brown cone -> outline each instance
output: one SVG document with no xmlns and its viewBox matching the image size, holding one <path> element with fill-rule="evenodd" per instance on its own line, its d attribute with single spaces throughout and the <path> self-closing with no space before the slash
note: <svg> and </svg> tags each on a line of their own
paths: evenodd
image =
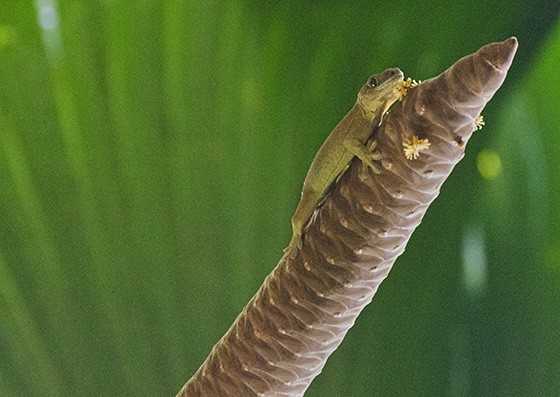
<svg viewBox="0 0 560 397">
<path fill-rule="evenodd" d="M 517 39 L 511 38 L 502 42 L 488 44 L 475 53 L 461 59 L 441 75 L 410 89 L 404 100 L 392 109 L 375 135 L 382 158 L 382 171 L 380 175 L 371 174 L 364 181 L 359 178 L 361 163 L 356 159 L 336 184 L 322 206 L 316 210 L 304 233 L 303 249 L 294 259 L 280 262 L 245 308 L 196 373 L 184 386 L 177 396 L 301 396 L 321 370 L 330 354 L 337 348 L 363 308 L 369 303 L 398 256 L 403 252 L 411 234 L 421 221 L 429 205 L 438 195 L 441 186 L 464 153 L 464 148 L 475 127 L 475 119 L 503 82 L 517 48 Z M 431 146 L 415 160 L 405 159 L 402 143 L 414 135 L 429 139 Z"/>
</svg>

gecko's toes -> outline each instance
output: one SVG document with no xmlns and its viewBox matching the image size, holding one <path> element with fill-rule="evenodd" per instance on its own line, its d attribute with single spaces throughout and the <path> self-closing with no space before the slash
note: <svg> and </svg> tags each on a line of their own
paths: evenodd
<svg viewBox="0 0 560 397">
<path fill-rule="evenodd" d="M 378 144 L 376 140 L 372 140 L 367 143 L 366 148 L 367 150 L 370 154 L 370 158 L 373 160 L 380 160 L 382 156 L 381 155 L 380 151 L 376 150 Z M 368 164 L 372 169 L 373 169 L 372 165 Z"/>
<path fill-rule="evenodd" d="M 372 160 L 380 160 L 382 156 L 378 153 L 374 153 L 371 157 L 373 159 L 368 159 L 366 162 L 362 161 L 362 167 L 360 168 L 358 176 L 359 176 L 360 180 L 366 180 L 369 175 L 368 169 L 375 174 L 380 174 L 381 172 L 381 167 L 375 162 Z"/>
<path fill-rule="evenodd" d="M 370 141 L 369 141 L 366 147 L 368 151 L 373 153 L 377 146 L 377 140 L 372 140 Z"/>
<path fill-rule="evenodd" d="M 296 256 L 298 251 L 301 250 L 302 246 L 302 239 L 301 235 L 297 236 L 298 235 L 294 235 L 291 240 L 289 244 L 284 250 L 284 258 L 294 259 Z"/>
</svg>

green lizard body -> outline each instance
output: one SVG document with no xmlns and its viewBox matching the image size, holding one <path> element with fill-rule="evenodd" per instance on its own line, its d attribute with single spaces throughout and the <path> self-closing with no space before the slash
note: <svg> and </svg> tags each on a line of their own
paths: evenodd
<svg viewBox="0 0 560 397">
<path fill-rule="evenodd" d="M 392 104 L 402 96 L 403 73 L 397 68 L 391 68 L 381 73 L 370 77 L 360 91 L 356 103 L 337 125 L 327 138 L 316 155 L 311 165 L 304 182 L 300 201 L 292 218 L 293 235 L 290 243 L 285 250 L 285 256 L 293 258 L 302 245 L 302 231 L 316 209 L 324 198 L 329 188 L 338 177 L 347 168 L 353 157 L 358 157 L 363 164 L 362 175 L 366 176 L 368 166 L 375 173 L 380 173 L 381 169 L 374 161 L 381 158 L 379 153 L 375 151 L 376 145 L 376 140 L 367 143 L 374 129 L 381 124 L 382 118 Z"/>
</svg>

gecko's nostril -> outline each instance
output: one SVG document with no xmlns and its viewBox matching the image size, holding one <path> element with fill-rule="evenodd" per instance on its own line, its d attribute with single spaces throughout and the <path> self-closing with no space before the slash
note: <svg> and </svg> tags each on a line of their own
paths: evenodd
<svg viewBox="0 0 560 397">
<path fill-rule="evenodd" d="M 402 73 L 399 68 L 390 68 L 389 70 L 388 68 L 388 73 L 387 73 L 389 78 L 392 78 L 396 76 L 400 76 Z"/>
</svg>

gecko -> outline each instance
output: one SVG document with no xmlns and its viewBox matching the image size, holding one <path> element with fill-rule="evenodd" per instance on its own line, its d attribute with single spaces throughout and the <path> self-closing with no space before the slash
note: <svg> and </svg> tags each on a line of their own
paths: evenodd
<svg viewBox="0 0 560 397">
<path fill-rule="evenodd" d="M 284 258 L 294 258 L 298 250 L 302 248 L 303 241 L 302 234 L 304 227 L 310 219 L 314 211 L 324 199 L 330 187 L 347 168 L 354 157 L 358 157 L 362 161 L 361 177 L 366 178 L 368 168 L 376 174 L 381 172 L 380 166 L 373 161 L 382 159 L 380 154 L 376 149 L 378 143 L 374 140 L 368 141 L 374 130 L 381 124 L 383 116 L 394 102 L 400 99 L 405 95 L 407 87 L 402 70 L 396 68 L 390 68 L 378 74 L 370 76 L 359 92 L 356 103 L 331 132 L 318 151 L 308 171 L 304 182 L 300 201 L 291 220 L 292 226 L 292 238 L 285 250 Z"/>
</svg>

